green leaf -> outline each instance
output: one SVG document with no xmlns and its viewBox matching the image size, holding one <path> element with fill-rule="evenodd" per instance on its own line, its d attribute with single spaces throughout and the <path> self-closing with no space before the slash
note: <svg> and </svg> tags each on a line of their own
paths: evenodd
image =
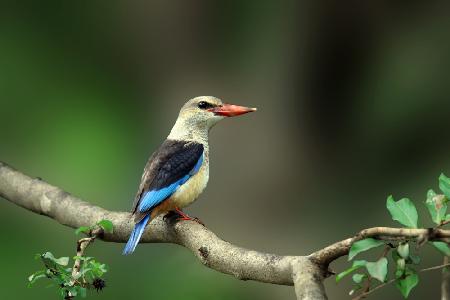
<svg viewBox="0 0 450 300">
<path fill-rule="evenodd" d="M 439 178 L 439 187 L 440 189 L 449 200 L 450 198 L 450 178 L 447 177 L 442 173 Z"/>
<path fill-rule="evenodd" d="M 438 224 L 439 225 L 446 218 L 447 206 L 448 199 L 443 195 L 439 195 L 435 193 L 431 188 L 427 193 L 427 198 L 425 202 L 425 204 L 429 212 L 434 223 Z"/>
<path fill-rule="evenodd" d="M 398 253 L 402 258 L 407 259 L 409 256 L 409 244 L 407 243 L 402 243 L 398 245 L 397 250 Z"/>
<path fill-rule="evenodd" d="M 56 263 L 63 266 L 67 266 L 69 261 L 69 257 L 62 257 L 54 260 L 55 262 Z"/>
<path fill-rule="evenodd" d="M 367 238 L 353 243 L 350 249 L 348 257 L 348 260 L 352 260 L 357 254 L 368 250 L 385 244 L 381 241 L 380 240 L 376 240 L 372 238 Z"/>
<path fill-rule="evenodd" d="M 427 192 L 427 199 L 430 198 L 431 198 L 437 195 L 437 194 L 433 189 L 429 189 Z"/>
<path fill-rule="evenodd" d="M 367 262 L 366 267 L 367 270 L 372 277 L 382 282 L 384 282 L 386 278 L 388 269 L 387 270 L 388 262 L 387 258 L 383 257 L 376 262 Z"/>
<path fill-rule="evenodd" d="M 46 278 L 47 277 L 46 272 L 46 270 L 42 270 L 38 271 L 29 276 L 28 278 L 29 284 L 28 282 L 28 287 L 32 287 L 30 286 L 35 283 L 38 279 L 42 278 Z"/>
<path fill-rule="evenodd" d="M 106 265 L 96 261 L 94 260 L 92 260 L 88 262 L 86 268 L 90 268 L 91 270 L 87 275 L 92 275 L 92 277 L 100 277 L 105 273 L 107 272 L 107 268 Z"/>
<path fill-rule="evenodd" d="M 414 270 L 410 269 L 408 269 L 406 278 L 401 279 L 397 280 L 396 283 L 397 288 L 399 289 L 404 298 L 408 297 L 411 290 L 418 284 L 419 280 L 418 276 Z"/>
<path fill-rule="evenodd" d="M 356 283 L 358 284 L 361 283 L 366 276 L 365 274 L 361 274 L 357 273 L 358 274 L 354 274 L 352 277 L 352 280 Z"/>
<path fill-rule="evenodd" d="M 75 234 L 77 235 L 81 233 L 86 233 L 87 235 L 92 228 L 87 226 L 82 226 L 80 227 L 75 230 Z"/>
<path fill-rule="evenodd" d="M 396 265 L 395 277 L 398 278 L 402 277 L 405 271 L 406 262 L 404 258 L 399 258 L 396 262 L 397 267 Z"/>
<path fill-rule="evenodd" d="M 79 277 L 83 276 L 89 272 L 93 271 L 92 270 L 91 268 L 85 268 L 80 272 L 78 274 Z"/>
<path fill-rule="evenodd" d="M 42 261 L 46 267 L 46 268 L 51 269 L 57 269 L 57 264 L 55 263 L 55 259 L 56 259 L 52 253 L 50 252 L 45 252 L 45 253 L 40 256 L 40 257 Z"/>
<path fill-rule="evenodd" d="M 96 224 L 101 227 L 106 232 L 113 233 L 113 223 L 109 220 L 102 220 Z"/>
<path fill-rule="evenodd" d="M 437 242 L 431 242 L 434 247 L 445 255 L 448 256 L 450 256 L 450 249 L 446 242 L 435 241 Z"/>
<path fill-rule="evenodd" d="M 408 227 L 413 228 L 417 228 L 418 214 L 415 206 L 408 198 L 404 198 L 396 202 L 395 202 L 393 197 L 389 196 L 387 199 L 387 203 L 386 205 L 391 215 L 393 220 L 395 220 Z"/>
<path fill-rule="evenodd" d="M 353 263 L 352 267 L 336 275 L 336 282 L 338 283 L 342 278 L 348 275 L 354 271 L 366 265 L 367 261 L 363 260 L 355 260 Z"/>
<path fill-rule="evenodd" d="M 108 272 L 107 271 L 107 267 L 106 264 L 102 264 L 100 267 L 100 270 L 104 273 Z"/>
<path fill-rule="evenodd" d="M 397 251 L 391 251 L 391 255 L 394 262 L 398 262 L 396 261 L 401 258 Z"/>
<path fill-rule="evenodd" d="M 69 258 L 67 257 L 55 258 L 53 254 L 50 252 L 46 252 L 40 256 L 47 268 L 52 268 L 54 269 L 58 267 L 54 264 L 57 264 L 62 266 L 66 266 L 68 264 L 69 260 Z"/>
<path fill-rule="evenodd" d="M 51 252 L 46 252 L 42 254 L 41 253 L 40 258 L 42 259 L 51 260 L 49 261 L 54 261 L 55 257 L 54 256 Z"/>
</svg>

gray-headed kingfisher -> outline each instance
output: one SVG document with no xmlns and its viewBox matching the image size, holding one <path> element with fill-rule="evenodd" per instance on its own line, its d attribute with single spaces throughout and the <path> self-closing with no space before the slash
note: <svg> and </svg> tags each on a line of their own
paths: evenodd
<svg viewBox="0 0 450 300">
<path fill-rule="evenodd" d="M 149 221 L 158 215 L 174 210 L 181 220 L 188 220 L 192 219 L 180 210 L 195 201 L 205 188 L 209 178 L 209 151 L 208 138 L 209 130 L 219 121 L 227 117 L 232 117 L 255 111 L 257 109 L 223 103 L 220 99 L 209 96 L 201 96 L 189 100 L 181 109 L 177 120 L 166 140 L 162 144 L 150 157 L 144 169 L 139 188 L 134 202 L 132 212 L 136 223 L 122 254 L 131 254 L 135 249 Z"/>
</svg>

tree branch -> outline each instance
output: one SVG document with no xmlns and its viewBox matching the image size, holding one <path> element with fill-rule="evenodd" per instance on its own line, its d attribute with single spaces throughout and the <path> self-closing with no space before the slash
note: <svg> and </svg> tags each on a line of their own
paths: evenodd
<svg viewBox="0 0 450 300">
<path fill-rule="evenodd" d="M 379 227 L 374 227 L 372 228 L 364 229 L 354 236 L 335 243 L 311 254 L 310 256 L 317 264 L 327 265 L 341 256 L 347 255 L 352 244 L 357 241 L 370 237 L 382 240 L 391 241 L 411 239 L 416 239 L 419 241 L 443 241 L 448 242 L 450 238 L 450 231 L 437 228 L 421 229 L 401 228 Z"/>
<path fill-rule="evenodd" d="M 441 293 L 441 300 L 450 300 L 450 272 L 448 268 L 449 264 L 449 258 L 450 257 L 446 256 L 444 258 L 443 264 L 447 266 L 446 268 L 443 268 L 442 274 Z"/>
<path fill-rule="evenodd" d="M 307 300 L 312 299 L 319 300 L 327 298 L 323 285 L 323 280 L 332 274 L 328 270 L 329 263 L 342 256 L 347 255 L 352 243 L 363 238 L 370 237 L 386 240 L 393 240 L 410 238 L 448 241 L 450 237 L 450 231 L 441 229 L 413 229 L 378 227 L 363 230 L 355 236 L 328 246 L 307 256 L 282 256 L 255 251 L 236 246 L 219 238 L 211 231 L 196 222 L 188 221 L 179 222 L 172 226 L 163 220 L 162 215 L 151 222 L 144 233 L 141 242 L 149 243 L 154 242 L 162 242 L 178 244 L 187 248 L 206 266 L 223 273 L 232 275 L 241 280 L 251 280 L 282 285 L 295 285 L 295 291 L 298 299 Z M 91 226 L 104 219 L 108 219 L 114 224 L 114 233 L 106 233 L 97 236 L 104 241 L 126 243 L 134 225 L 130 213 L 109 211 L 81 200 L 57 187 L 51 185 L 38 178 L 32 178 L 12 168 L 4 163 L 0 162 L 0 196 L 19 206 L 39 214 L 47 216 L 66 226 L 77 228 L 83 226 Z"/>
</svg>

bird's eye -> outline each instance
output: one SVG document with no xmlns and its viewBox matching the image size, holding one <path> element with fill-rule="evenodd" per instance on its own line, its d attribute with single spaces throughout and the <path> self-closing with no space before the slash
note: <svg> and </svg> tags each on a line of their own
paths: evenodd
<svg viewBox="0 0 450 300">
<path fill-rule="evenodd" d="M 205 101 L 200 101 L 198 104 L 198 108 L 203 109 L 207 109 L 213 107 L 213 105 Z"/>
</svg>

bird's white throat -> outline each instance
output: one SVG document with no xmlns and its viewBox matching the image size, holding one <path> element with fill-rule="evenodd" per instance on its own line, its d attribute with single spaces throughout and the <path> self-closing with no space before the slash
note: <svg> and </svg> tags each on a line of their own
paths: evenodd
<svg viewBox="0 0 450 300">
<path fill-rule="evenodd" d="M 209 131 L 215 124 L 219 120 L 212 120 L 212 122 L 199 122 L 194 118 L 183 118 L 179 117 L 171 130 L 170 134 L 168 135 L 167 139 L 179 140 L 188 141 L 194 141 L 203 144 L 208 150 L 208 141 Z"/>
</svg>

